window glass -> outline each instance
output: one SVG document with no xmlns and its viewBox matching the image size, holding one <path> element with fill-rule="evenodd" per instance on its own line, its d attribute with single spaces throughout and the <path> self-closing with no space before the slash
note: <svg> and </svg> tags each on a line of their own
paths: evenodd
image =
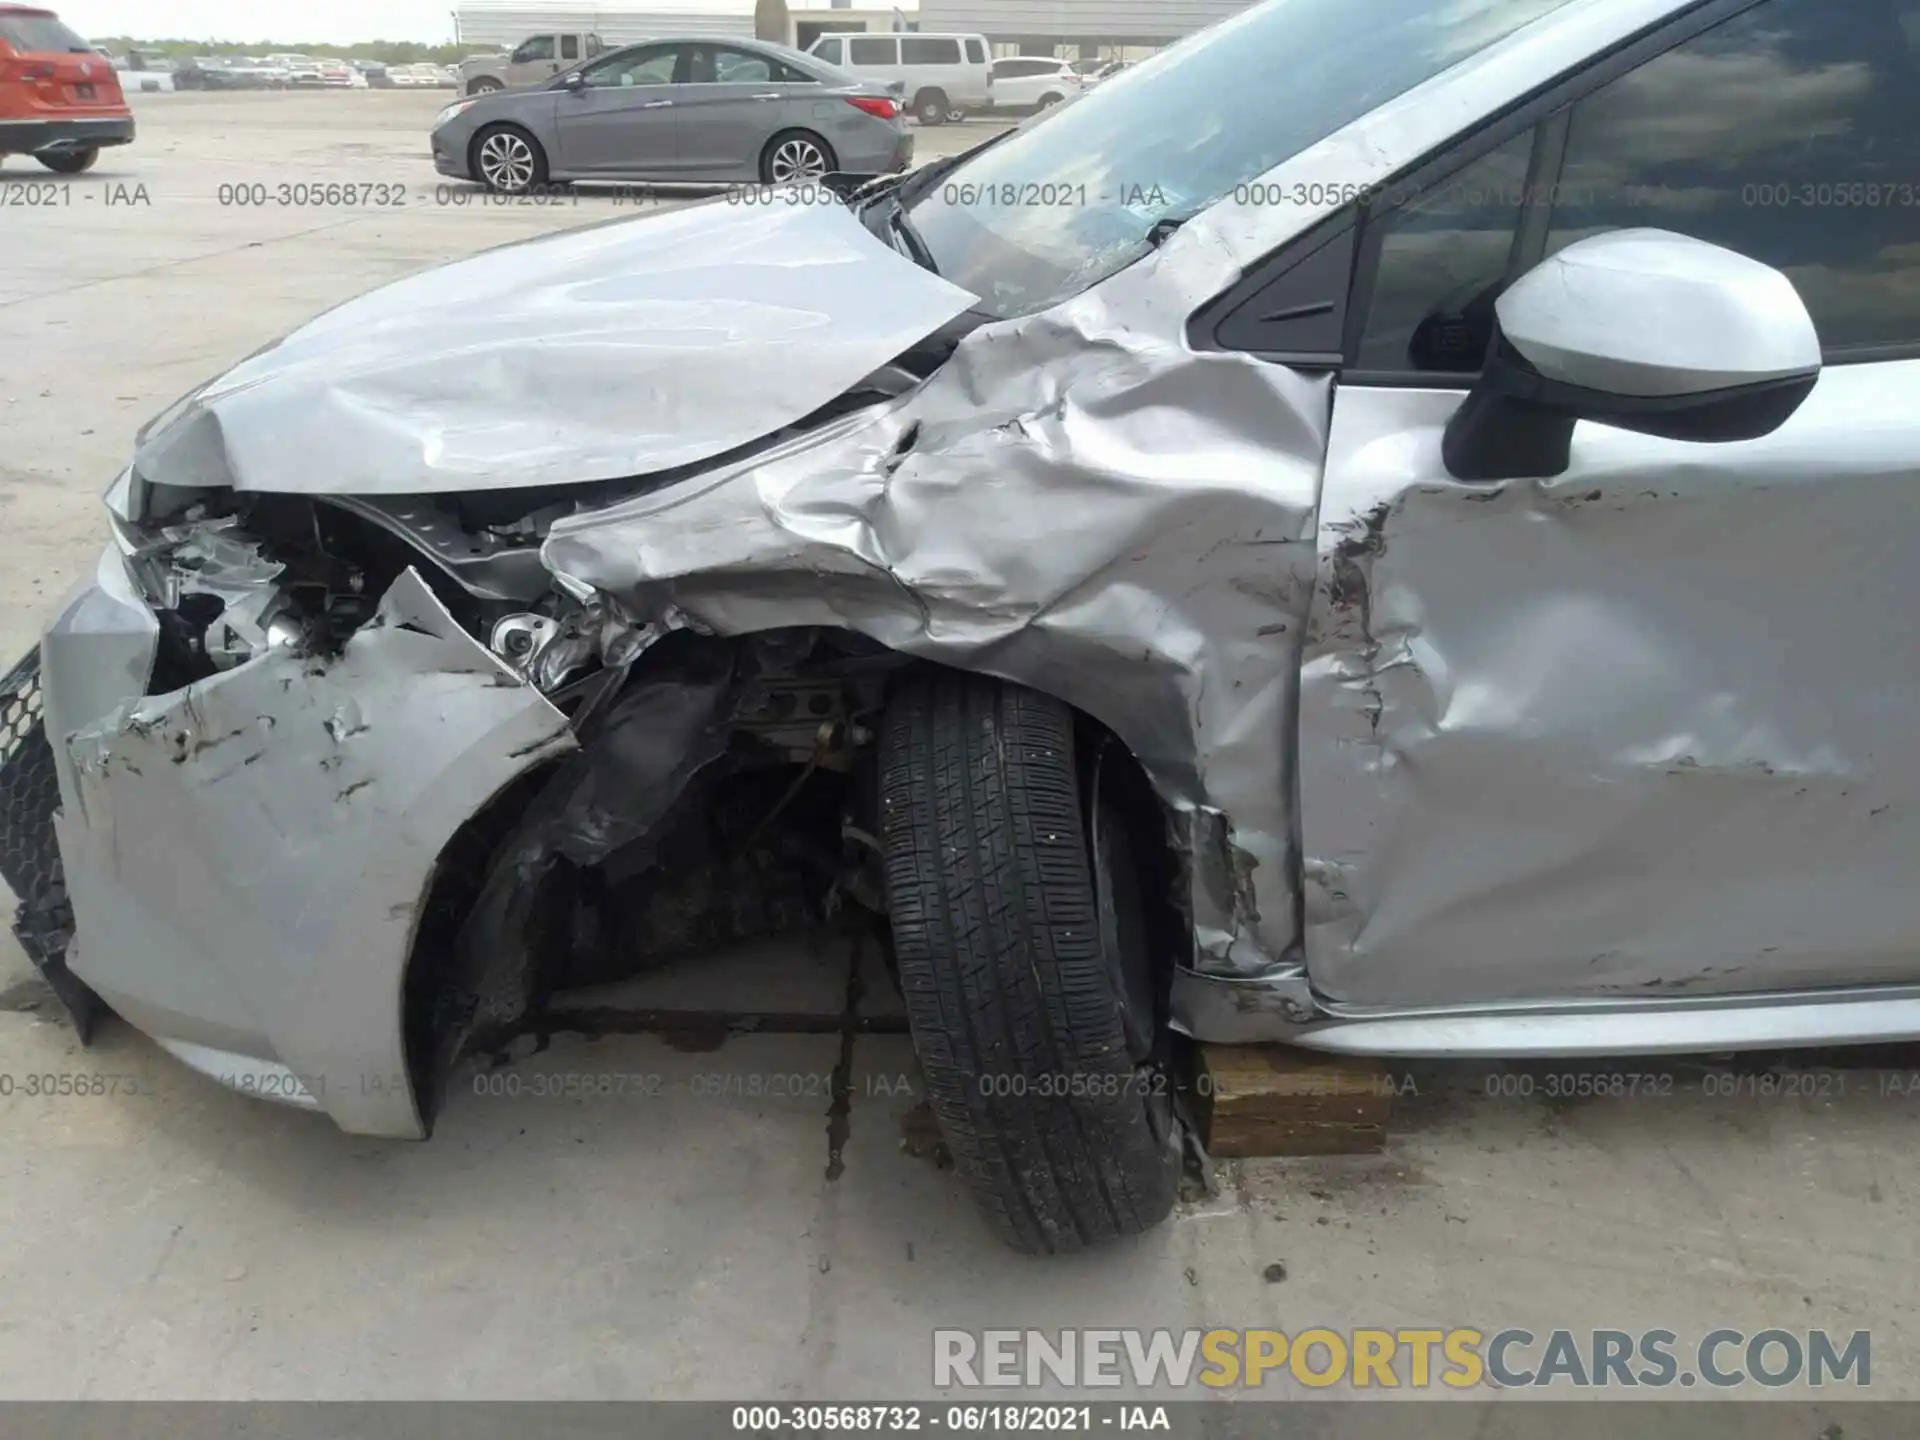
<svg viewBox="0 0 1920 1440">
<path fill-rule="evenodd" d="M 897 63 L 895 41 L 891 36 L 881 37 L 854 37 L 848 41 L 851 63 L 857 65 L 891 65 Z"/>
<path fill-rule="evenodd" d="M 677 47 L 668 46 L 638 51 L 620 52 L 588 68 L 583 74 L 585 85 L 598 87 L 624 87 L 667 84 L 672 82 L 679 53 Z"/>
<path fill-rule="evenodd" d="M 550 35 L 531 37 L 514 51 L 511 59 L 515 63 L 550 60 L 554 58 L 554 38 Z"/>
<path fill-rule="evenodd" d="M 939 65 L 960 63 L 960 45 L 958 40 L 950 37 L 928 37 L 906 36 L 900 40 L 902 63 Z"/>
<path fill-rule="evenodd" d="M 1368 313 L 1356 362 L 1359 369 L 1473 374 L 1480 369 L 1492 336 L 1494 302 L 1504 287 L 1523 206 L 1533 132 L 1526 132 L 1468 165 L 1374 222 L 1383 232 Z"/>
<path fill-rule="evenodd" d="M 970 63 L 983 63 L 986 58 L 985 50 L 983 42 L 976 38 L 968 38 L 965 43 L 965 47 L 967 59 Z"/>
<path fill-rule="evenodd" d="M 730 49 L 717 49 L 714 55 L 714 78 L 721 83 L 765 83 L 774 79 L 774 63 L 764 56 Z"/>
<path fill-rule="evenodd" d="M 0 15 L 0 37 L 17 53 L 89 53 L 90 48 L 80 36 L 49 14 L 10 13 Z"/>
<path fill-rule="evenodd" d="M 912 218 L 941 275 L 982 298 L 980 308 L 999 319 L 1036 310 L 1084 290 L 1150 252 L 1167 225 L 1197 214 L 1303 149 L 1562 6 L 1563 0 L 1280 0 L 1252 6 L 1155 53 L 1037 124 L 1023 126 L 975 153 L 912 202 Z M 1035 183 L 1086 198 L 1074 204 L 1032 205 L 1021 199 Z"/>
<path fill-rule="evenodd" d="M 837 38 L 823 39 L 814 47 L 814 51 L 821 59 L 834 64 L 842 63 L 842 42 Z"/>
<path fill-rule="evenodd" d="M 1574 106 L 1548 246 L 1550 252 L 1591 234 L 1634 225 L 1670 229 L 1727 247 L 1781 269 L 1801 292 L 1827 351 L 1920 341 L 1920 0 L 1768 0 L 1641 66 Z"/>
<path fill-rule="evenodd" d="M 561 38 L 561 44 L 560 55 L 563 60 L 573 60 L 578 58 L 579 52 L 579 41 L 577 36 L 570 34 Z"/>
</svg>

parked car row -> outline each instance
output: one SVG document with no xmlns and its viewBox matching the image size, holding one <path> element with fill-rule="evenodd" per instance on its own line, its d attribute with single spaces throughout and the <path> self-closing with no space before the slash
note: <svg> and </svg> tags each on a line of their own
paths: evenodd
<svg viewBox="0 0 1920 1440">
<path fill-rule="evenodd" d="M 296 54 L 278 54 L 261 57 L 209 56 L 175 59 L 132 48 L 123 55 L 100 52 L 118 72 L 168 76 L 171 88 L 186 90 L 418 88 L 455 88 L 460 79 L 454 69 L 426 62 L 390 66 L 378 61 L 310 57 Z"/>
</svg>

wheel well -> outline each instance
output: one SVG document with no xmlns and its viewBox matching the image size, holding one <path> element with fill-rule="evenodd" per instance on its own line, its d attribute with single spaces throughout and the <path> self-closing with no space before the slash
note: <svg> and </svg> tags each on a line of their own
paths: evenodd
<svg viewBox="0 0 1920 1440">
<path fill-rule="evenodd" d="M 404 1051 L 423 1123 L 430 1133 L 448 1074 L 462 1054 L 495 1046 L 539 1022 L 550 990 L 619 979 L 592 966 L 625 965 L 629 975 L 651 960 L 819 922 L 831 891 L 865 906 L 884 905 L 860 841 L 879 832 L 874 740 L 881 712 L 907 678 L 946 667 L 892 650 L 850 629 L 799 627 L 726 638 L 678 632 L 657 643 L 600 715 L 611 713 L 640 687 L 666 688 L 717 668 L 728 675 L 724 755 L 684 773 L 664 812 L 635 840 L 578 863 L 553 854 L 527 863 L 525 817 L 571 787 L 605 732 L 582 731 L 580 753 L 525 772 L 493 796 L 457 830 L 438 858 L 415 930 L 402 988 Z M 1116 792 L 1137 847 L 1155 952 L 1169 959 L 1190 953 L 1191 933 L 1169 813 L 1137 756 L 1099 719 L 1059 697 L 1071 709 L 1084 785 L 1095 759 L 1122 767 Z M 484 955 L 464 931 L 484 892 L 491 907 L 502 875 L 521 899 L 528 928 L 509 945 Z M 706 914 L 688 897 L 710 892 L 718 903 Z"/>
<path fill-rule="evenodd" d="M 517 122 L 509 120 L 496 120 L 481 126 L 469 141 L 470 156 L 488 135 L 505 131 L 511 131 L 523 137 L 538 150 L 544 151 L 538 140 L 531 131 Z"/>
<path fill-rule="evenodd" d="M 416 925 L 402 983 L 402 1034 L 407 1066 L 424 1129 L 430 1136 L 442 1096 L 442 1088 L 468 1018 L 456 1004 L 456 941 L 462 925 L 479 897 L 491 859 L 529 803 L 544 788 L 562 762 L 556 760 L 532 767 L 495 794 L 455 832 L 438 858 Z"/>
</svg>

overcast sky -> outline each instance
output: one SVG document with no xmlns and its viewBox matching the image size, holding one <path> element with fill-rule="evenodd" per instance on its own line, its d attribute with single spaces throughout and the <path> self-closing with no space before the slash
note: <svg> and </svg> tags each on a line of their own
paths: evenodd
<svg viewBox="0 0 1920 1440">
<path fill-rule="evenodd" d="M 330 0 L 324 4 L 247 0 L 39 0 L 57 11 L 64 22 L 84 36 L 132 35 L 144 39 L 188 38 L 244 42 L 263 40 L 344 44 L 382 39 L 445 43 L 453 40 L 452 0 Z"/>
</svg>

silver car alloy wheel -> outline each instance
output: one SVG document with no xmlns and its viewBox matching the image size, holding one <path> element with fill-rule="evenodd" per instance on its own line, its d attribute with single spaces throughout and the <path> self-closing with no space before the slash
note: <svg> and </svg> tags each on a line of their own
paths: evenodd
<svg viewBox="0 0 1920 1440">
<path fill-rule="evenodd" d="M 528 141 L 518 134 L 504 131 L 489 136 L 482 142 L 479 153 L 479 164 L 484 180 L 495 190 L 507 193 L 518 193 L 530 185 L 534 169 L 534 154 Z"/>
<path fill-rule="evenodd" d="M 825 154 L 817 143 L 804 137 L 795 136 L 782 141 L 775 150 L 769 163 L 770 180 L 777 184 L 817 180 L 827 172 L 828 166 Z"/>
</svg>

